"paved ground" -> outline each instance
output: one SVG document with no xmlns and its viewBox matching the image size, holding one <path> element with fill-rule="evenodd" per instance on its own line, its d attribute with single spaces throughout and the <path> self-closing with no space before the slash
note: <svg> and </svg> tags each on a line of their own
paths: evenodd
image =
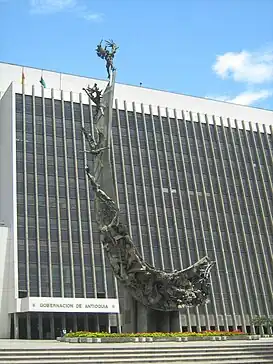
<svg viewBox="0 0 273 364">
<path fill-rule="evenodd" d="M 115 346 L 121 348 L 131 348 L 136 346 L 149 347 L 164 347 L 168 346 L 177 347 L 175 346 L 181 347 L 182 346 L 187 347 L 202 346 L 207 347 L 211 346 L 213 347 L 221 345 L 222 346 L 237 345 L 235 346 L 246 345 L 261 344 L 266 346 L 273 345 L 273 338 L 265 338 L 258 340 L 240 340 L 236 341 L 232 340 L 226 341 L 209 341 L 187 342 L 172 342 L 166 343 L 162 342 L 146 343 L 85 343 L 82 344 L 78 343 L 66 343 L 58 342 L 54 340 L 18 340 L 0 339 L 0 349 L 43 349 L 45 350 L 63 348 L 96 348 L 111 347 Z"/>
</svg>

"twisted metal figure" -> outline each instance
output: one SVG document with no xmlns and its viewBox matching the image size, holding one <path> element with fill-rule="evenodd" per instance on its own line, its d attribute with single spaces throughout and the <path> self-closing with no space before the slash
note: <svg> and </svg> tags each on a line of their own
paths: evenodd
<svg viewBox="0 0 273 364">
<path fill-rule="evenodd" d="M 104 139 L 103 135 L 99 129 L 95 128 L 97 135 L 97 141 L 93 138 L 92 134 L 87 132 L 84 127 L 82 127 L 82 131 L 89 145 L 90 150 L 85 151 L 86 153 L 90 153 L 94 155 L 98 155 L 102 153 L 104 150 L 108 149 L 108 146 L 103 146 L 103 139 Z"/>
<path fill-rule="evenodd" d="M 112 166 L 110 161 L 109 146 L 111 129 L 114 82 L 114 77 L 109 77 L 114 69 L 113 58 L 118 48 L 113 41 L 107 41 L 104 48 L 101 41 L 96 50 L 99 57 L 106 60 L 106 67 L 110 81 L 103 94 L 99 93 L 96 84 L 93 88 L 85 90 L 93 102 L 100 108 L 103 102 L 104 114 L 97 113 L 95 119 L 95 138 L 83 128 L 81 128 L 91 152 L 95 157 L 94 170 L 94 176 L 87 165 L 85 169 L 91 185 L 95 193 L 95 210 L 101 236 L 101 240 L 113 271 L 116 277 L 126 288 L 135 299 L 150 308 L 163 311 L 175 311 L 185 306 L 189 307 L 204 304 L 209 301 L 210 287 L 209 279 L 211 269 L 215 263 L 206 256 L 186 269 L 166 272 L 156 268 L 146 263 L 135 247 L 126 226 L 121 222 L 119 210 L 113 191 L 113 179 L 111 173 Z"/>
<path fill-rule="evenodd" d="M 102 90 L 99 89 L 96 82 L 92 88 L 89 85 L 87 88 L 83 88 L 83 89 L 91 100 L 96 106 L 96 112 L 94 116 L 95 118 L 99 115 L 98 114 L 100 110 L 103 116 L 104 112 L 101 102 L 102 98 Z"/>
<path fill-rule="evenodd" d="M 101 188 L 92 175 L 88 166 L 86 166 L 86 172 L 97 199 L 103 204 L 104 219 L 109 222 L 100 228 L 102 242 L 111 266 L 117 279 L 123 283 L 134 298 L 150 308 L 163 311 L 174 311 L 186 306 L 187 307 L 197 306 L 208 302 L 210 293 L 209 274 L 214 264 L 207 256 L 203 258 L 191 266 L 185 269 L 168 273 L 155 268 L 145 262 L 135 247 L 126 227 L 119 219 L 119 210 L 116 203 Z"/>
<path fill-rule="evenodd" d="M 97 45 L 96 52 L 99 57 L 106 60 L 106 67 L 109 80 L 110 78 L 110 71 L 114 71 L 115 69 L 113 62 L 114 58 L 115 55 L 119 47 L 116 44 L 113 40 L 105 41 L 106 46 L 104 48 L 102 45 L 103 40 L 101 40 L 101 42 Z"/>
</svg>

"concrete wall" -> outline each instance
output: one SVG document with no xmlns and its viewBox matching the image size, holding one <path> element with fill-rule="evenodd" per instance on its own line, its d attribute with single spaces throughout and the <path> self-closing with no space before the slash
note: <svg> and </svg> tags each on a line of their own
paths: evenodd
<svg viewBox="0 0 273 364">
<path fill-rule="evenodd" d="M 174 109 L 178 110 L 178 117 L 181 117 L 181 110 L 183 110 L 186 118 L 189 118 L 189 111 L 191 111 L 193 120 L 197 120 L 197 113 L 200 113 L 201 121 L 205 121 L 205 114 L 209 115 L 210 123 L 212 116 L 235 119 L 260 123 L 268 126 L 273 124 L 273 111 L 260 109 L 213 100 L 156 90 L 143 87 L 126 85 L 117 83 L 115 89 L 115 99 L 118 99 L 120 109 L 124 109 L 124 100 L 127 104 L 128 110 L 132 110 L 134 102 L 137 111 L 141 111 L 141 104 L 143 104 L 145 112 L 149 112 L 149 105 L 152 105 L 153 115 L 158 114 L 158 105 L 162 116 L 166 113 L 165 109 L 167 106 L 171 117 Z M 106 81 L 73 75 L 63 74 L 43 70 L 43 76 L 50 96 L 50 89 L 56 90 L 55 98 L 60 98 L 57 93 L 61 88 L 65 91 L 64 95 L 69 101 L 70 97 L 69 91 L 73 91 L 73 93 L 78 94 L 82 92 L 82 88 L 91 85 L 91 86 L 96 82 L 100 88 L 106 87 Z M 28 87 L 31 95 L 31 86 L 35 85 L 37 89 L 41 89 L 39 81 L 41 77 L 42 71 L 38 69 L 2 63 L 0 63 L 0 93 L 6 90 L 12 81 L 20 85 L 23 68 L 24 70 L 25 78 L 26 94 L 28 94 Z"/>
<path fill-rule="evenodd" d="M 1 248 L 0 261 L 0 294 L 1 298 L 0 303 L 0 338 L 4 338 L 9 337 L 9 329 L 8 312 L 16 311 L 15 304 L 15 299 L 17 292 L 18 279 L 17 266 L 17 257 L 16 200 L 16 185 L 15 174 L 16 168 L 15 149 L 16 145 L 15 130 L 15 103 L 12 86 L 10 86 L 0 101 L 0 222 L 6 227 L 2 227 L 0 233 L 0 244 Z"/>
<path fill-rule="evenodd" d="M 8 297 L 10 296 L 10 292 L 8 284 L 10 278 L 9 275 L 9 271 L 7 263 L 9 259 L 8 233 L 8 228 L 4 226 L 0 226 L 0 245 L 1 249 L 0 260 L 0 292 L 1 296 L 0 301 L 0 338 L 9 338 L 10 321 L 9 319 L 8 310 L 9 302 Z"/>
</svg>

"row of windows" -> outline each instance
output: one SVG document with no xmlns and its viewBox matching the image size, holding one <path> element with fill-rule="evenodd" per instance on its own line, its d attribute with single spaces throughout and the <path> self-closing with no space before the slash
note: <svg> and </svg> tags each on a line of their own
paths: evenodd
<svg viewBox="0 0 273 364">
<path fill-rule="evenodd" d="M 263 254 L 261 241 L 269 247 L 268 237 L 263 231 L 261 236 L 255 227 L 256 222 L 255 218 L 249 223 L 244 214 L 246 206 L 241 193 L 238 175 L 239 169 L 244 178 L 251 176 L 253 169 L 259 170 L 260 165 L 266 165 L 261 147 L 260 136 L 248 133 L 247 139 L 241 131 L 180 121 L 170 119 L 154 117 L 152 122 L 150 115 L 145 115 L 145 125 L 142 115 L 138 114 L 135 121 L 134 113 L 119 111 L 120 125 L 114 110 L 113 117 L 113 130 L 117 172 L 123 217 L 129 205 L 131 221 L 141 223 L 140 231 L 137 224 L 131 224 L 132 236 L 138 248 L 142 248 L 148 263 L 154 257 L 156 266 L 160 267 L 164 262 L 165 268 L 171 268 L 171 259 L 176 267 L 181 268 L 179 246 L 182 253 L 182 264 L 187 265 L 207 253 L 221 265 L 224 258 L 228 261 L 237 256 L 239 251 L 243 254 L 250 254 L 253 260 L 256 253 Z M 39 240 L 42 262 L 48 264 L 49 254 L 57 265 L 60 258 L 58 250 L 62 243 L 62 254 L 67 264 L 71 257 L 69 247 L 70 235 L 67 216 L 66 185 L 64 163 L 73 179 L 69 179 L 71 231 L 74 264 L 77 268 L 81 263 L 79 224 L 76 194 L 74 148 L 71 102 L 64 102 L 64 121 L 62 117 L 62 106 L 60 101 L 56 101 L 54 106 L 56 119 L 53 125 L 52 116 L 52 101 L 45 99 L 45 114 L 41 99 L 37 98 L 35 102 L 35 118 L 37 155 L 39 216 Z M 35 198 L 34 193 L 33 123 L 32 116 L 34 110 L 31 97 L 25 99 L 26 115 L 27 172 L 28 192 L 27 197 L 28 207 L 28 216 L 29 258 L 32 263 L 29 269 L 33 293 L 37 288 L 37 267 L 38 257 L 35 248 L 37 241 Z M 88 207 L 84 202 L 87 196 L 84 175 L 83 155 L 78 155 L 82 145 L 82 136 L 80 130 L 82 116 L 80 106 L 74 103 L 74 114 L 78 171 L 82 173 L 79 183 L 81 201 L 82 231 L 85 269 L 91 266 L 91 252 Z M 23 161 L 22 104 L 19 99 L 17 104 L 18 170 L 18 212 L 18 234 L 24 243 L 26 234 L 24 214 Z M 240 221 L 233 182 L 229 164 L 229 156 L 236 161 L 231 136 L 235 138 L 235 144 L 238 154 L 239 168 L 232 166 L 238 183 L 239 203 L 243 212 L 243 224 L 236 224 L 236 236 L 230 208 L 235 212 L 235 221 Z M 60 225 L 57 225 L 56 192 L 53 126 L 56 132 L 60 203 Z M 101 249 L 96 225 L 92 223 L 94 251 L 96 268 L 101 264 Z M 45 130 L 48 156 L 47 179 L 50 185 L 49 192 L 49 210 L 46 209 L 45 190 L 44 135 Z M 222 162 L 217 149 L 211 150 L 210 135 L 214 144 L 219 138 L 227 174 L 229 188 L 225 189 L 225 180 L 223 176 Z M 254 152 L 247 160 L 247 174 L 243 168 L 247 151 L 246 139 L 253 146 L 252 137 L 256 142 L 260 152 L 258 161 Z M 223 195 L 227 221 L 224 219 L 213 157 L 217 157 L 216 161 Z M 19 261 L 25 273 L 20 276 L 20 285 L 26 285 L 25 246 L 23 244 Z M 115 136 L 122 131 L 123 153 L 125 160 L 125 171 L 120 166 L 120 140 Z M 210 226 L 202 193 L 202 179 L 205 185 L 207 201 L 211 220 Z M 91 111 L 88 105 L 83 105 L 83 115 L 85 122 L 90 122 Z M 81 271 L 75 274 L 77 293 L 82 292 Z M 143 169 L 144 185 L 139 165 L 139 153 L 137 136 L 140 140 Z M 259 203 L 260 196 L 255 192 L 256 182 L 252 178 L 254 203 Z M 267 135 L 261 135 L 264 151 L 269 151 Z M 182 206 L 178 198 L 177 177 L 181 183 Z M 239 142 L 238 133 L 242 138 L 245 156 L 241 156 L 241 148 L 237 146 Z M 145 187 L 150 216 L 146 216 L 144 193 Z M 212 194 L 214 194 L 220 231 L 218 231 Z M 131 150 L 127 142 L 130 134 L 132 145 L 133 164 L 131 164 L 130 154 Z M 176 175 L 171 140 L 174 140 L 174 148 L 178 177 Z M 43 244 L 48 243 L 47 224 L 49 222 L 51 241 L 50 247 Z M 137 190 L 137 195 L 134 189 L 131 166 L 133 166 Z M 269 174 L 266 168 L 262 168 L 263 178 L 269 180 Z M 223 130 L 227 133 L 229 154 L 226 149 Z M 66 144 L 68 155 L 72 157 L 64 160 L 64 144 Z M 151 176 L 155 186 L 155 200 L 152 196 Z M 161 178 L 157 164 L 156 148 L 158 150 Z M 174 223 L 172 204 L 174 204 L 177 227 Z M 205 149 L 207 152 L 210 171 L 207 170 Z M 166 162 L 168 163 L 171 186 L 170 190 Z M 209 171 L 213 181 L 212 190 L 210 189 Z M 248 242 L 248 246 L 238 243 L 237 239 Z M 264 194 L 263 204 L 266 206 L 268 196 Z M 197 191 L 195 191 L 192 171 L 194 172 Z M 244 189 L 248 197 L 247 183 L 243 182 Z M 161 227 L 158 236 L 156 217 Z M 103 285 L 101 273 L 97 285 Z M 71 290 L 70 282 L 66 281 L 67 291 Z M 166 157 L 162 142 L 164 138 L 166 146 Z M 197 201 L 200 203 L 201 215 L 199 216 Z M 259 216 L 258 220 L 263 228 L 263 219 Z M 58 226 L 61 230 L 61 239 L 59 242 Z M 135 212 L 137 202 L 140 216 Z M 151 147 L 149 157 L 147 151 L 147 145 Z M 43 275 L 48 276 L 45 265 Z M 217 275 L 213 272 L 213 279 L 218 280 Z M 168 215 L 164 216 L 164 204 Z M 163 250 L 163 258 L 160 254 L 160 246 Z M 173 200 L 169 197 L 174 189 Z M 199 168 L 198 158 L 201 162 L 201 172 Z M 126 178 L 126 188 L 124 184 L 123 174 Z M 125 195 L 125 188 L 128 192 L 128 200 Z M 153 169 L 148 167 L 150 159 Z M 157 216 L 155 217 L 155 203 L 157 208 Z M 46 215 L 48 210 L 50 214 L 48 221 Z M 158 139 L 156 146 L 153 135 Z M 227 198 L 230 194 L 231 206 Z M 194 231 L 191 221 L 192 217 L 194 222 Z M 147 134 L 149 143 L 145 144 Z M 205 144 L 201 143 L 204 135 Z M 63 128 L 65 119 L 65 135 Z M 184 224 L 182 217 L 182 210 L 184 215 Z M 150 226 L 147 228 L 148 217 Z M 253 263 L 255 273 L 257 268 Z M 254 160 L 256 167 L 252 164 Z"/>
<path fill-rule="evenodd" d="M 191 139 L 200 138 L 203 134 L 205 139 L 209 140 L 209 131 L 213 142 L 219 138 L 220 142 L 224 142 L 224 135 L 228 134 L 232 135 L 235 143 L 239 143 L 239 135 L 244 147 L 250 146 L 251 151 L 255 145 L 259 147 L 262 142 L 264 148 L 273 150 L 273 142 L 268 138 L 266 134 L 260 134 L 256 132 L 245 132 L 239 129 L 232 129 L 224 127 L 204 124 L 197 124 L 189 121 L 178 120 L 178 125 L 174 119 L 170 119 L 171 130 L 169 127 L 169 123 L 166 117 L 159 118 L 157 115 L 152 117 L 146 113 L 144 119 L 141 114 L 136 113 L 137 123 L 135 121 L 135 116 L 133 112 L 125 112 L 119 109 L 119 118 L 121 123 L 121 127 L 125 128 L 122 134 L 126 133 L 127 126 L 133 135 L 135 135 L 134 130 L 137 124 L 139 137 L 144 130 L 144 120 L 146 126 L 147 132 L 153 132 L 153 124 L 155 132 L 161 134 L 163 128 L 165 136 L 168 138 L 170 134 L 176 135 L 183 130 L 183 135 L 179 135 L 182 137 L 187 135 Z M 89 110 L 89 105 L 83 105 L 83 115 L 81 115 L 80 104 L 73 103 L 75 122 L 79 122 L 79 127 L 83 116 L 85 122 L 90 123 L 90 113 L 92 113 L 92 109 Z M 42 99 L 35 96 L 35 115 L 37 116 L 35 121 L 38 125 L 43 123 L 43 119 L 39 118 L 43 113 L 42 108 Z M 47 117 L 50 124 L 53 116 L 52 109 L 52 99 L 45 99 L 45 119 Z M 25 96 L 25 106 L 26 116 L 33 113 L 32 96 Z M 70 102 L 64 101 L 64 115 L 66 120 L 71 120 L 72 116 L 72 108 Z M 54 100 L 55 118 L 62 120 L 61 101 Z M 18 114 L 22 113 L 23 109 L 22 95 L 16 95 L 16 110 Z M 115 129 L 117 125 L 117 119 L 116 110 L 113 111 L 113 130 L 115 135 Z M 18 119 L 17 129 L 22 128 L 22 120 Z M 75 128 L 76 132 L 80 133 L 80 129 Z M 179 126 L 179 131 L 176 127 Z M 146 133 L 142 135 L 145 137 Z M 201 133 L 200 125 L 202 129 Z"/>
</svg>

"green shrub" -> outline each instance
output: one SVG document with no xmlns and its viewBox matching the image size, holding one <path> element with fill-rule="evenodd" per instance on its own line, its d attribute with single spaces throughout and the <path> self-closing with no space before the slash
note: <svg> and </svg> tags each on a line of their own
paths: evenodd
<svg viewBox="0 0 273 364">
<path fill-rule="evenodd" d="M 195 333 L 197 332 L 174 332 L 166 333 L 162 332 L 146 333 L 117 333 L 99 332 L 95 332 L 79 331 L 77 332 L 67 333 L 64 337 L 86 337 L 93 338 L 116 337 L 155 337 L 153 338 L 160 337 L 182 337 L 195 336 L 199 337 L 212 336 L 228 336 L 241 335 L 245 333 L 239 331 L 206 331 Z"/>
<path fill-rule="evenodd" d="M 266 316 L 254 316 L 251 321 L 252 324 L 258 326 L 273 326 L 273 318 Z"/>
</svg>

